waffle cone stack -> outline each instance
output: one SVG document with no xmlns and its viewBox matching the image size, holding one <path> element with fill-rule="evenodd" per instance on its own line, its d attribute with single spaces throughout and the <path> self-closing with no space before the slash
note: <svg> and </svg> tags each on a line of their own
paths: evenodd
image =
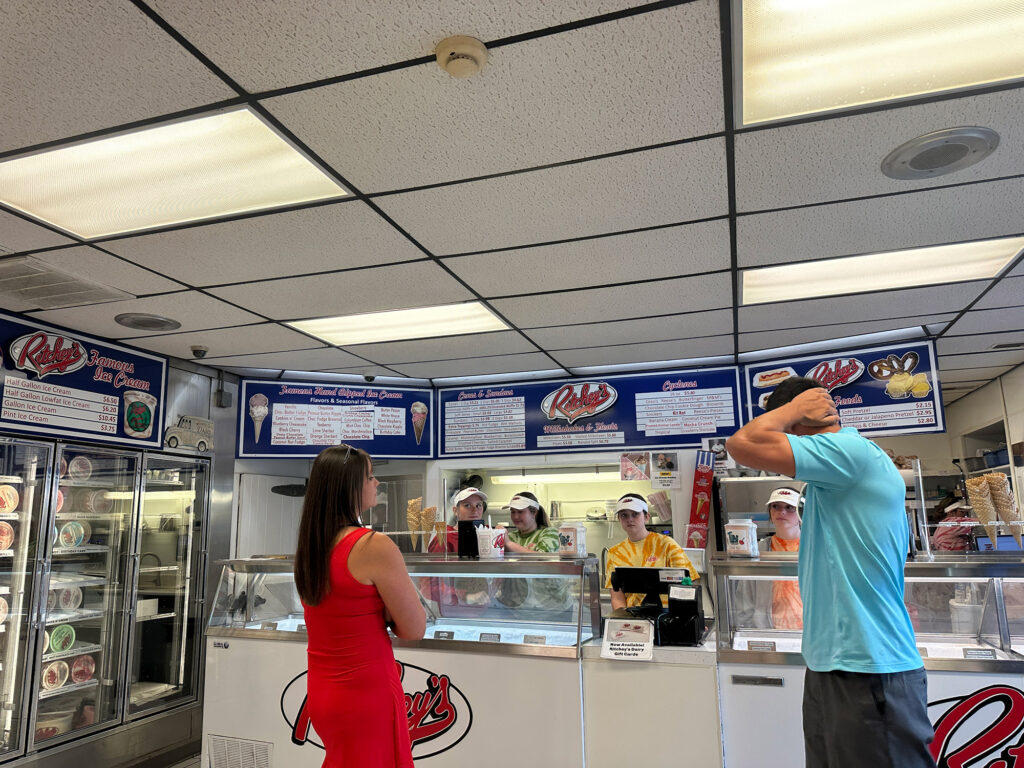
<svg viewBox="0 0 1024 768">
<path fill-rule="evenodd" d="M 410 532 L 410 538 L 414 549 L 418 547 L 420 534 L 430 531 L 432 527 L 436 527 L 435 519 L 437 506 L 422 508 L 422 496 L 407 501 L 407 528 Z"/>
<path fill-rule="evenodd" d="M 1008 476 L 1002 473 L 990 473 L 983 476 L 987 483 L 994 508 L 999 519 L 1008 527 L 1016 542 L 1019 549 L 1024 549 L 1022 545 L 1022 522 L 1021 513 L 1015 502 Z"/>
<path fill-rule="evenodd" d="M 985 476 L 979 476 L 966 479 L 966 485 L 969 501 L 977 518 L 985 528 L 986 532 L 994 547 L 997 547 L 997 514 L 988 482 Z"/>
</svg>

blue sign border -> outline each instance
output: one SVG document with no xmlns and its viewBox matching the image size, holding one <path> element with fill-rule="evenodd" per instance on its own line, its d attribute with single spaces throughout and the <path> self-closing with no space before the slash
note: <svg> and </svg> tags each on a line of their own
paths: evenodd
<svg viewBox="0 0 1024 768">
<path fill-rule="evenodd" d="M 623 374 L 611 376 L 578 377 L 529 382 L 505 382 L 486 384 L 475 387 L 450 387 L 437 389 L 437 411 L 439 418 L 437 453 L 438 459 L 600 452 L 702 447 L 702 439 L 730 436 L 742 425 L 740 370 L 736 365 L 705 368 L 665 370 L 639 374 Z M 550 423 L 544 418 L 539 406 L 545 396 L 566 384 L 581 384 L 588 383 L 613 382 L 617 392 L 617 401 L 609 410 L 598 414 L 601 418 L 611 420 L 620 425 L 626 434 L 623 443 L 573 447 L 527 448 L 520 450 L 505 450 L 462 452 L 448 452 L 444 450 L 445 442 L 444 420 L 446 403 L 456 399 L 458 394 L 492 390 L 501 391 L 512 390 L 516 396 L 523 396 L 526 416 L 525 445 L 537 445 L 537 437 L 545 433 L 537 426 Z M 637 438 L 635 395 L 641 392 L 664 392 L 665 379 L 696 378 L 709 376 L 729 379 L 718 386 L 727 385 L 733 390 L 731 403 L 735 425 L 727 428 L 720 428 L 714 432 L 674 436 L 663 439 Z M 645 384 L 660 382 L 656 387 L 640 388 Z"/>
<path fill-rule="evenodd" d="M 434 432 L 437 410 L 435 394 L 433 389 L 373 386 L 367 383 L 285 380 L 241 379 L 239 386 L 236 458 L 287 458 L 308 459 L 315 458 L 327 445 L 311 445 L 267 446 L 268 450 L 255 450 L 245 428 L 248 423 L 249 397 L 259 391 L 267 396 L 271 407 L 274 402 L 302 404 L 309 404 L 312 397 L 329 397 L 346 401 L 333 404 L 373 405 L 380 404 L 406 409 L 415 401 L 425 401 L 429 406 L 427 425 L 429 432 L 423 435 L 421 442 L 416 444 L 410 422 L 404 436 L 381 436 L 367 441 L 347 440 L 353 446 L 364 450 L 374 458 L 415 459 L 433 459 Z M 298 389 L 329 390 L 351 392 L 380 392 L 401 397 L 388 397 L 383 404 L 379 397 L 342 394 L 280 394 L 280 387 L 293 387 Z M 272 409 L 260 434 L 269 442 Z M 274 397 L 269 397 L 270 390 L 279 390 Z M 407 445 L 410 450 L 399 450 Z"/>
<path fill-rule="evenodd" d="M 882 399 L 886 386 L 885 382 L 872 378 L 866 371 L 871 362 L 893 355 L 901 357 L 912 350 L 919 355 L 919 361 L 915 371 L 919 373 L 927 372 L 930 376 L 931 391 L 926 397 L 914 399 L 915 402 L 931 402 L 934 408 L 935 424 L 910 427 L 895 426 L 886 428 L 858 430 L 866 436 L 880 436 L 945 432 L 944 410 L 934 340 L 927 339 L 862 348 L 835 350 L 791 358 L 780 358 L 744 365 L 744 388 L 748 421 L 761 414 L 755 412 L 755 407 L 761 394 L 771 390 L 767 388 L 753 388 L 753 379 L 757 374 L 775 369 L 793 368 L 796 375 L 804 376 L 820 362 L 842 358 L 858 358 L 866 368 L 857 380 L 833 392 L 846 397 L 859 396 L 864 402 L 855 407 L 865 407 L 895 402 L 891 396 L 886 395 L 888 400 Z M 841 418 L 845 407 L 841 403 L 837 407 Z"/>
</svg>

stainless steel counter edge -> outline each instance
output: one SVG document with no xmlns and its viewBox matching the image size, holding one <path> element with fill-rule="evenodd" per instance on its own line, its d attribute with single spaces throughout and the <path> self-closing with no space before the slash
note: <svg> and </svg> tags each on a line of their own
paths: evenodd
<svg viewBox="0 0 1024 768">
<path fill-rule="evenodd" d="M 928 658 L 923 660 L 923 666 L 929 671 L 1020 673 L 1024 672 L 1024 661 L 1004 660 L 992 660 L 942 659 Z M 780 652 L 770 653 L 719 649 L 717 655 L 719 663 L 730 663 L 756 665 L 778 665 L 806 667 L 802 654 Z"/>
<path fill-rule="evenodd" d="M 934 560 L 907 561 L 904 572 L 906 578 L 945 578 L 950 579 L 1008 577 L 1024 578 L 1024 557 L 1017 555 L 988 554 L 975 556 L 945 556 L 937 554 Z M 730 575 L 743 576 L 771 575 L 796 576 L 798 562 L 796 557 L 765 553 L 758 559 L 729 557 L 717 552 L 710 562 L 713 568 Z"/>
<path fill-rule="evenodd" d="M 542 575 L 549 574 L 577 575 L 596 571 L 598 563 L 596 555 L 580 558 L 565 558 L 555 555 L 538 553 L 510 555 L 502 559 L 461 559 L 453 555 L 436 554 L 404 553 L 403 557 L 409 574 L 445 575 L 456 574 L 491 574 L 503 571 L 516 571 L 519 565 L 528 566 L 531 574 Z M 294 561 L 292 557 L 268 557 L 264 558 L 233 559 L 216 561 L 215 566 L 229 565 L 236 572 L 256 572 L 292 573 Z"/>
</svg>

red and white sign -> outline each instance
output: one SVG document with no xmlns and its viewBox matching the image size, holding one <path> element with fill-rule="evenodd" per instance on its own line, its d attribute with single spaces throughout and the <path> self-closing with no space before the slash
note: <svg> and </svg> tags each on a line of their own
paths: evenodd
<svg viewBox="0 0 1024 768">
<path fill-rule="evenodd" d="M 820 362 L 806 373 L 806 377 L 816 380 L 826 389 L 830 392 L 835 389 L 850 384 L 858 379 L 865 372 L 865 366 L 861 361 L 855 358 L 838 358 L 830 361 L 824 361 Z"/>
<path fill-rule="evenodd" d="M 964 696 L 938 700 L 929 703 L 930 716 L 934 722 L 935 736 L 930 748 L 938 768 L 1024 768 L 1024 692 L 1008 684 L 995 684 L 977 690 Z"/>
<path fill-rule="evenodd" d="M 79 342 L 71 338 L 41 331 L 17 338 L 10 346 L 10 351 L 14 364 L 17 368 L 35 373 L 41 379 L 50 374 L 62 375 L 78 370 L 86 365 L 87 357 L 85 350 Z"/>
<path fill-rule="evenodd" d="M 617 390 L 605 382 L 585 382 L 581 383 L 567 383 L 544 397 L 540 408 L 549 420 L 565 419 L 570 425 L 579 419 L 596 415 L 611 408 L 617 399 Z"/>
</svg>

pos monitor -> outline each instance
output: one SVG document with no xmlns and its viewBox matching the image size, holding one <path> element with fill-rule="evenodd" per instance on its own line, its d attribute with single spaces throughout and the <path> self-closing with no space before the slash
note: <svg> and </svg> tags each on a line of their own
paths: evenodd
<svg viewBox="0 0 1024 768">
<path fill-rule="evenodd" d="M 690 582 L 690 571 L 685 568 L 618 567 L 610 575 L 612 587 L 625 593 L 637 593 L 645 595 L 641 605 L 655 607 L 660 611 L 662 607 L 661 595 L 669 594 L 670 587 Z"/>
</svg>

